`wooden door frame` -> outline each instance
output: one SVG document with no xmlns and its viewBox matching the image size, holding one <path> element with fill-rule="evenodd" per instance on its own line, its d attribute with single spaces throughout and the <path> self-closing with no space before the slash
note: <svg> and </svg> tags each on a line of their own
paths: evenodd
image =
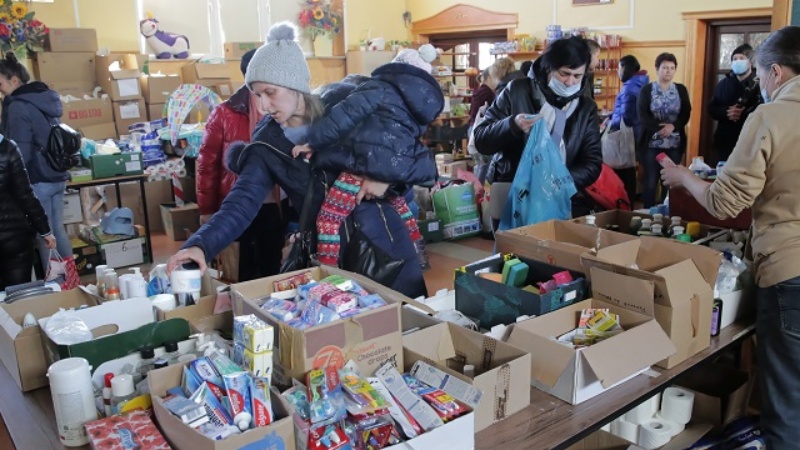
<svg viewBox="0 0 800 450">
<path fill-rule="evenodd" d="M 687 132 L 687 149 L 686 160 L 690 161 L 692 157 L 698 156 L 702 116 L 698 110 L 704 104 L 704 100 L 710 93 L 706 93 L 704 80 L 706 52 L 709 38 L 709 29 L 712 22 L 724 20 L 759 19 L 772 20 L 776 12 L 774 8 L 746 8 L 748 9 L 714 11 L 688 12 L 683 13 L 686 32 L 686 49 L 685 79 L 692 106 L 695 111 L 691 115 Z"/>
</svg>

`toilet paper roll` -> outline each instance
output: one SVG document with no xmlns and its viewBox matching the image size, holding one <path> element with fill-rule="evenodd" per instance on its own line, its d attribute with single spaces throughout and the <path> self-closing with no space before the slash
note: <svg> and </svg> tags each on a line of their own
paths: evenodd
<svg viewBox="0 0 800 450">
<path fill-rule="evenodd" d="M 176 166 L 176 162 L 171 160 L 165 163 L 165 166 L 168 171 L 172 171 L 175 170 Z"/>
<path fill-rule="evenodd" d="M 647 450 L 653 450 L 666 444 L 669 442 L 673 434 L 673 430 L 669 422 L 661 420 L 653 419 L 639 426 L 639 431 L 637 445 Z"/>
<path fill-rule="evenodd" d="M 673 422 L 667 420 L 663 418 L 660 414 L 656 414 L 654 418 L 657 420 L 661 420 L 669 423 L 672 428 L 672 436 L 673 438 L 684 431 L 686 426 L 686 425 Z"/>
<path fill-rule="evenodd" d="M 623 419 L 628 422 L 638 425 L 648 421 L 652 419 L 654 415 L 651 410 L 651 406 L 647 400 L 633 409 L 628 412 L 624 414 Z"/>
<path fill-rule="evenodd" d="M 173 293 L 178 294 L 184 294 L 199 293 L 201 289 L 201 282 L 202 272 L 199 270 L 191 270 L 180 269 L 176 270 L 173 270 L 170 277 Z"/>
<path fill-rule="evenodd" d="M 175 168 L 178 169 L 184 169 L 186 168 L 186 164 L 183 158 L 179 159 L 180 160 L 175 161 Z"/>
<path fill-rule="evenodd" d="M 620 418 L 615 420 L 611 424 L 611 433 L 632 443 L 637 443 L 640 425 L 635 424 Z"/>
<path fill-rule="evenodd" d="M 685 425 L 690 421 L 692 413 L 694 397 L 693 393 L 685 389 L 674 387 L 670 387 L 665 390 L 662 397 L 662 406 L 660 414 L 665 419 L 672 422 Z"/>
<path fill-rule="evenodd" d="M 171 294 L 159 294 L 151 297 L 151 302 L 154 308 L 165 312 L 170 311 L 175 309 L 177 304 L 175 297 Z"/>
<path fill-rule="evenodd" d="M 179 178 L 185 178 L 187 175 L 187 170 L 184 168 L 179 168 L 174 172 L 177 174 Z"/>
<path fill-rule="evenodd" d="M 611 433 L 611 422 L 608 423 L 602 427 L 601 428 L 602 431 L 609 433 Z"/>
</svg>

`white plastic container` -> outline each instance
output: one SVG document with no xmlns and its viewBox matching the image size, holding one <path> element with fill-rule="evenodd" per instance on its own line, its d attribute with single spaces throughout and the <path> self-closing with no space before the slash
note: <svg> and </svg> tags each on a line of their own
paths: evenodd
<svg viewBox="0 0 800 450">
<path fill-rule="evenodd" d="M 85 424 L 98 419 L 95 404 L 89 364 L 85 358 L 68 358 L 56 362 L 50 366 L 47 373 L 49 380 L 60 441 L 64 445 L 70 447 L 79 447 L 89 443 L 88 437 L 85 430 Z"/>
<path fill-rule="evenodd" d="M 133 274 L 127 274 L 127 288 L 128 298 L 134 298 L 147 297 L 147 283 L 142 274 L 139 267 L 136 267 L 132 269 Z"/>
<path fill-rule="evenodd" d="M 170 278 L 173 292 L 178 297 L 178 304 L 182 307 L 192 305 L 200 298 L 200 294 L 202 281 L 202 272 L 198 270 L 177 269 L 172 271 Z"/>
</svg>

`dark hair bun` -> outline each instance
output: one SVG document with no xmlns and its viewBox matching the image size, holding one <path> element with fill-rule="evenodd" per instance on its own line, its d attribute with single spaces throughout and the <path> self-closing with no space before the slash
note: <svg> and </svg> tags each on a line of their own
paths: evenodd
<svg viewBox="0 0 800 450">
<path fill-rule="evenodd" d="M 18 64 L 19 62 L 14 52 L 10 51 L 5 53 L 5 59 L 12 63 Z"/>
</svg>

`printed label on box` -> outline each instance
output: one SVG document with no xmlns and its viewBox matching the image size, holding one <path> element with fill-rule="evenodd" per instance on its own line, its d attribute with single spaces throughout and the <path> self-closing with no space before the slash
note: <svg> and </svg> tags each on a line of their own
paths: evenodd
<svg viewBox="0 0 800 450">
<path fill-rule="evenodd" d="M 102 108 L 87 108 L 85 109 L 77 110 L 73 110 L 69 111 L 68 116 L 68 120 L 72 121 L 77 120 L 96 118 L 102 116 Z"/>
<path fill-rule="evenodd" d="M 111 268 L 123 267 L 141 263 L 143 261 L 142 250 L 142 238 L 130 240 L 119 242 L 114 242 L 102 245 L 106 256 L 106 264 Z"/>
<path fill-rule="evenodd" d="M 428 231 L 430 232 L 434 232 L 439 230 L 439 222 L 437 222 L 435 221 L 428 224 Z"/>
<path fill-rule="evenodd" d="M 139 102 L 133 102 L 129 103 L 123 104 L 119 106 L 120 112 L 120 119 L 137 119 L 141 117 L 139 106 Z"/>
<path fill-rule="evenodd" d="M 119 93 L 121 97 L 133 96 L 137 96 L 140 94 L 139 87 L 139 79 L 135 78 L 128 79 L 118 80 Z"/>
<path fill-rule="evenodd" d="M 126 171 L 130 172 L 142 170 L 141 163 L 140 161 L 130 161 L 132 162 L 127 162 L 125 163 Z"/>
</svg>

